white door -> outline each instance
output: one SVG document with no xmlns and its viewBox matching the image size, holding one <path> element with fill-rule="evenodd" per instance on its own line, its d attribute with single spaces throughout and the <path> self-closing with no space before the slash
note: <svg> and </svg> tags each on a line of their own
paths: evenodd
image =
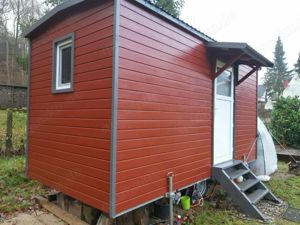
<svg viewBox="0 0 300 225">
<path fill-rule="evenodd" d="M 225 71 L 215 79 L 214 108 L 214 156 L 213 163 L 216 164 L 224 162 L 233 159 L 233 100 L 234 102 L 233 93 L 233 73 L 231 69 Z"/>
</svg>

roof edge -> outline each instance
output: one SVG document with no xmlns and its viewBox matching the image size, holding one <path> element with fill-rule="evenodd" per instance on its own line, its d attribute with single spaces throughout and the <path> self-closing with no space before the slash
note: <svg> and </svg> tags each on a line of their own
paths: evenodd
<svg viewBox="0 0 300 225">
<path fill-rule="evenodd" d="M 266 67 L 273 67 L 274 65 L 274 63 L 272 62 L 267 58 L 253 48 L 247 44 L 246 49 L 246 51 L 249 55 L 254 54 L 260 59 L 260 60 L 265 62 Z"/>
<path fill-rule="evenodd" d="M 241 42 L 211 42 L 206 44 L 208 48 L 223 49 L 229 49 L 240 50 L 249 55 L 250 57 L 255 58 L 264 66 L 267 67 L 273 67 L 273 63 L 268 59 L 264 56 L 249 45 L 247 43 Z"/>
<path fill-rule="evenodd" d="M 159 15 L 165 18 L 183 28 L 194 34 L 204 40 L 208 42 L 214 42 L 217 41 L 197 29 L 176 17 L 175 17 L 168 13 L 166 11 L 150 2 L 149 0 L 133 0 L 136 2 L 142 5 Z"/>
<path fill-rule="evenodd" d="M 162 9 L 158 7 L 149 1 L 147 0 L 134 0 L 134 2 L 138 3 L 149 9 L 153 12 L 172 22 L 186 30 L 201 38 L 203 40 L 207 42 L 215 42 L 215 40 L 192 26 L 177 18 L 171 15 Z M 26 38 L 30 38 L 31 34 L 42 25 L 44 24 L 54 16 L 60 12 L 78 4 L 85 2 L 87 0 L 68 0 L 57 6 L 45 15 L 24 32 L 23 36 Z"/>
<path fill-rule="evenodd" d="M 64 2 L 57 6 L 45 15 L 40 19 L 24 32 L 23 36 L 26 38 L 29 38 L 32 33 L 33 32 L 43 24 L 45 23 L 51 18 L 58 13 L 66 9 L 76 5 L 85 1 L 86 0 L 66 0 L 68 1 L 64 1 Z"/>
<path fill-rule="evenodd" d="M 212 42 L 207 44 L 207 47 L 214 48 L 219 48 L 224 46 L 224 48 L 239 49 L 243 49 L 247 48 L 248 44 L 244 42 Z M 220 46 L 221 45 L 223 46 Z"/>
</svg>

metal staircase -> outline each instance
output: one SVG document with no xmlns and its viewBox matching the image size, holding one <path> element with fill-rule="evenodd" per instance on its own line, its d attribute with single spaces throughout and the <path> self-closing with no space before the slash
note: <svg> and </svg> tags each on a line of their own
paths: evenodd
<svg viewBox="0 0 300 225">
<path fill-rule="evenodd" d="M 252 217 L 263 220 L 268 220 L 260 211 L 255 205 L 262 199 L 266 199 L 272 201 L 276 203 L 281 203 L 264 184 L 260 181 L 257 178 L 251 171 L 247 165 L 242 161 L 237 160 L 233 160 L 224 163 L 218 164 L 213 167 L 213 179 L 217 180 L 231 197 L 233 200 L 243 211 L 245 213 Z M 237 184 L 234 180 L 243 175 L 243 182 Z"/>
</svg>

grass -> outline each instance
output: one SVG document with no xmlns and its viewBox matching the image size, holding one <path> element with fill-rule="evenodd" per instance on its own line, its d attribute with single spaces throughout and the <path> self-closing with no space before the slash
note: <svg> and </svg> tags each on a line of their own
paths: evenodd
<svg viewBox="0 0 300 225">
<path fill-rule="evenodd" d="M 12 213 L 18 211 L 26 211 L 32 204 L 32 197 L 38 195 L 46 195 L 47 189 L 35 181 L 27 179 L 24 174 L 25 162 L 24 156 L 18 156 L 7 159 L 0 159 L 0 213 Z M 274 192 L 276 196 L 287 201 L 290 206 L 300 208 L 300 176 L 291 175 L 287 176 L 286 173 L 288 169 L 287 165 L 283 163 L 279 163 L 279 170 L 273 177 L 271 181 L 267 183 L 270 189 Z M 196 217 L 195 224 L 198 225 L 256 225 L 261 224 L 256 221 L 238 218 L 233 210 L 227 210 L 215 209 L 206 203 L 199 213 Z M 290 222 L 282 219 L 278 219 L 272 224 L 281 225 L 296 225 L 297 223 Z"/>
<path fill-rule="evenodd" d="M 0 159 L 0 213 L 10 213 L 18 211 L 22 211 L 28 209 L 32 202 L 32 197 L 38 195 L 44 195 L 46 191 L 38 182 L 31 180 L 27 179 L 24 174 L 25 162 L 25 157 L 21 156 L 11 158 L 7 159 Z"/>
<path fill-rule="evenodd" d="M 259 224 L 254 221 L 250 220 L 248 221 L 237 218 L 235 213 L 231 210 L 227 210 L 215 209 L 211 207 L 206 204 L 203 210 L 200 214 L 196 219 L 195 223 L 198 225 L 217 225 L 221 224 L 228 225 L 254 225 Z"/>
<path fill-rule="evenodd" d="M 288 202 L 291 207 L 300 208 L 300 176 L 287 176 L 283 179 L 284 173 L 285 175 L 288 170 L 288 165 L 280 162 L 279 165 L 279 173 L 283 173 L 283 176 L 276 176 L 267 183 L 268 187 L 272 189 L 273 193 L 280 198 Z"/>
<path fill-rule="evenodd" d="M 270 181 L 266 183 L 267 185 L 277 197 L 286 201 L 289 205 L 293 207 L 300 208 L 300 176 L 290 175 L 287 176 L 288 166 L 282 162 L 278 162 L 278 172 L 274 175 Z M 227 210 L 215 209 L 207 205 L 206 205 L 196 219 L 196 225 L 213 225 L 218 224 L 231 225 L 257 225 L 261 223 L 253 220 L 247 220 L 236 217 L 235 212 L 231 210 Z M 278 218 L 273 224 L 280 225 L 294 225 L 298 224 Z"/>
<path fill-rule="evenodd" d="M 18 111 L 14 111 L 13 114 L 13 148 L 18 151 L 23 151 L 26 140 L 26 113 L 24 112 Z M 0 149 L 4 147 L 5 143 L 6 135 L 6 125 L 7 111 L 5 110 L 0 110 Z"/>
</svg>

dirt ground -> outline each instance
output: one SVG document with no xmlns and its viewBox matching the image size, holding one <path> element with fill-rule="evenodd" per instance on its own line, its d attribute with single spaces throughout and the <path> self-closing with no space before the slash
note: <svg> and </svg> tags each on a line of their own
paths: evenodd
<svg viewBox="0 0 300 225">
<path fill-rule="evenodd" d="M 2 224 L 0 219 L 0 225 L 55 225 L 68 225 L 52 214 L 47 212 L 41 211 L 36 211 L 36 212 L 32 214 L 22 213 L 17 214 L 11 219 L 5 220 Z"/>
</svg>

